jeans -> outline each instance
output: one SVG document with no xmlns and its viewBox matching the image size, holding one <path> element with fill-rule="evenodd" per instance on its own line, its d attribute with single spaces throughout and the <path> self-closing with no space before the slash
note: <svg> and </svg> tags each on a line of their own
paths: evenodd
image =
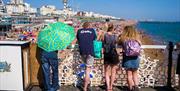
<svg viewBox="0 0 180 91">
<path fill-rule="evenodd" d="M 42 65 L 43 77 L 44 90 L 42 91 L 55 91 L 59 89 L 59 85 L 58 70 L 58 61 L 57 52 L 55 51 L 51 52 L 47 52 L 43 50 L 42 49 L 41 61 Z M 50 69 L 51 67 L 52 72 L 52 76 L 51 74 Z M 50 79 L 51 78 L 53 79 Z"/>
</svg>

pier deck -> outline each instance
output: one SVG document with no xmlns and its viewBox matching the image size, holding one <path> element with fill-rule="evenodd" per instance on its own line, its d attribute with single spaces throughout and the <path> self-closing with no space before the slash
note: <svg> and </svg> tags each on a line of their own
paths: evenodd
<svg viewBox="0 0 180 91">
<path fill-rule="evenodd" d="M 152 88 L 148 87 L 146 88 L 140 88 L 140 91 L 178 91 L 178 89 L 176 88 L 170 88 L 172 89 L 165 87 L 156 87 Z M 60 86 L 62 87 L 58 90 L 61 91 L 83 91 L 81 88 L 75 87 L 71 85 L 69 86 Z M 106 91 L 105 88 L 105 86 L 98 86 L 94 87 L 95 86 L 91 87 L 91 91 Z M 116 88 L 115 86 L 113 91 L 127 91 L 127 87 L 121 87 L 117 86 Z M 34 87 L 29 91 L 42 91 L 40 87 L 36 86 L 32 86 Z"/>
</svg>

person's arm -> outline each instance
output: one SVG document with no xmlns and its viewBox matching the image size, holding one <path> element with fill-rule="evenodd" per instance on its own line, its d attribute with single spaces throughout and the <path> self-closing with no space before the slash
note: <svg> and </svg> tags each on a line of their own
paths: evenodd
<svg viewBox="0 0 180 91">
<path fill-rule="evenodd" d="M 65 51 L 66 50 L 58 50 L 58 53 L 57 54 L 59 59 L 64 59 L 65 55 L 64 57 Z"/>
<path fill-rule="evenodd" d="M 115 37 L 116 41 L 115 45 L 116 43 L 116 50 L 119 56 L 120 55 L 121 55 L 123 51 L 122 45 L 119 45 L 118 41 L 119 43 L 119 39 L 117 38 L 120 38 L 116 35 Z"/>
<path fill-rule="evenodd" d="M 123 49 L 121 45 L 116 45 L 116 50 L 119 56 L 120 55 L 121 55 L 123 51 Z"/>
<path fill-rule="evenodd" d="M 98 40 L 103 41 L 104 39 L 104 33 L 101 29 L 98 34 Z"/>
<path fill-rule="evenodd" d="M 96 30 L 92 28 L 94 33 L 94 40 L 98 39 L 97 38 L 97 35 Z"/>
<path fill-rule="evenodd" d="M 79 39 L 79 34 L 80 30 L 78 30 L 76 36 L 78 42 Z"/>
</svg>

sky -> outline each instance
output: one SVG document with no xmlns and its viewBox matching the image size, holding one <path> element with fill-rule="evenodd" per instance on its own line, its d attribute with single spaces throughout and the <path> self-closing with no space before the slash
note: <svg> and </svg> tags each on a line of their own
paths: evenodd
<svg viewBox="0 0 180 91">
<path fill-rule="evenodd" d="M 68 0 L 69 4 L 73 9 L 74 10 L 86 11 L 90 11 L 103 14 L 110 15 L 117 17 L 126 19 L 145 20 L 167 21 L 180 21 L 180 0 Z M 32 7 L 40 8 L 42 5 L 55 5 L 58 9 L 62 9 L 63 7 L 63 5 L 62 0 L 24 0 L 24 2 L 31 4 Z M 10 1 L 8 0 L 2 0 L 5 1 Z"/>
</svg>

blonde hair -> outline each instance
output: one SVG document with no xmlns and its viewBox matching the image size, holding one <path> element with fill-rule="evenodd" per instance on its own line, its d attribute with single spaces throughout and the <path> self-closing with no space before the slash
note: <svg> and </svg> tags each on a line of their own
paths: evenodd
<svg viewBox="0 0 180 91">
<path fill-rule="evenodd" d="M 119 37 L 119 42 L 121 43 L 127 40 L 131 40 L 132 39 L 137 40 L 140 44 L 140 37 L 138 32 L 136 31 L 135 26 L 126 26 L 124 29 L 124 31 L 122 33 Z"/>
</svg>

